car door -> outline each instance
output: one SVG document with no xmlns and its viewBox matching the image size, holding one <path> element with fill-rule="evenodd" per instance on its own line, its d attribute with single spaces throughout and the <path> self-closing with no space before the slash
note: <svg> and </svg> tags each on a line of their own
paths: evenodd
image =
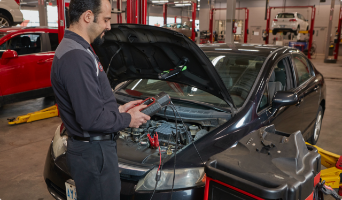
<svg viewBox="0 0 342 200">
<path fill-rule="evenodd" d="M 50 33 L 43 33 L 40 40 L 41 44 L 40 43 L 41 47 L 39 54 L 38 52 L 39 57 L 35 69 L 35 79 L 37 87 L 37 89 L 48 88 L 46 87 L 51 87 L 50 73 L 54 55 L 55 54 L 54 49 L 52 51 L 51 44 Z"/>
<path fill-rule="evenodd" d="M 296 91 L 295 82 L 295 75 L 292 67 L 290 61 L 290 55 L 279 59 L 274 66 L 270 77 L 269 77 L 267 86 L 263 95 L 260 104 L 259 102 L 258 114 L 265 115 L 261 117 L 263 118 L 268 117 L 268 124 L 274 124 L 276 129 L 281 132 L 292 133 L 296 131 L 300 130 L 301 126 L 302 110 L 300 106 L 296 105 L 284 106 L 279 109 L 274 113 L 272 106 L 271 107 L 273 98 L 277 91 Z"/>
<path fill-rule="evenodd" d="M 319 99 L 320 95 L 319 91 L 319 82 L 317 80 L 310 62 L 303 56 L 299 54 L 292 54 L 292 61 L 294 65 L 297 78 L 296 79 L 298 87 L 298 91 L 301 95 L 302 101 L 301 105 L 303 113 L 303 117 L 301 120 L 301 129 L 305 139 L 308 139 L 311 135 L 315 121 L 315 120 L 319 105 Z"/>
<path fill-rule="evenodd" d="M 37 45 L 37 40 L 41 37 L 41 33 L 23 33 L 10 38 L 10 39 L 4 42 L 7 44 L 1 44 L 4 45 L 6 50 L 13 50 L 17 52 L 18 56 L 17 58 L 6 59 L 6 61 L 1 58 L 0 67 L 0 84 L 2 95 L 10 95 L 24 92 L 37 89 L 37 85 L 35 79 L 35 67 L 37 63 L 41 58 L 39 54 L 35 54 L 38 50 Z"/>
</svg>

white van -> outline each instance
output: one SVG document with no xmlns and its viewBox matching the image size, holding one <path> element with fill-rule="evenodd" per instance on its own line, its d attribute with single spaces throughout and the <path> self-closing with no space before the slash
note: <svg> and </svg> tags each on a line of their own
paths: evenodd
<svg viewBox="0 0 342 200">
<path fill-rule="evenodd" d="M 23 15 L 21 11 L 20 12 L 20 7 L 19 5 L 20 1 L 18 0 L 1 0 L 0 3 L 0 27 L 14 26 L 23 22 Z"/>
</svg>

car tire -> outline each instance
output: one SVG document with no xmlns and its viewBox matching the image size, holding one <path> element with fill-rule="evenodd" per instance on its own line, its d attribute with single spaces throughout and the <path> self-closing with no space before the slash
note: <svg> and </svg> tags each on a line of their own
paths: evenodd
<svg viewBox="0 0 342 200">
<path fill-rule="evenodd" d="M 294 33 L 296 36 L 298 35 L 300 30 L 300 26 L 299 25 Z"/>
<path fill-rule="evenodd" d="M 321 106 L 320 105 L 316 116 L 316 120 L 312 135 L 309 139 L 308 142 L 313 145 L 315 145 L 317 142 L 318 141 L 321 129 L 322 122 L 323 116 L 323 110 Z"/>
<path fill-rule="evenodd" d="M 278 31 L 276 30 L 272 30 L 272 34 L 275 35 L 276 35 Z"/>
<path fill-rule="evenodd" d="M 12 21 L 5 15 L 1 13 L 0 14 L 0 28 L 2 27 L 11 26 L 13 23 L 13 21 Z"/>
</svg>

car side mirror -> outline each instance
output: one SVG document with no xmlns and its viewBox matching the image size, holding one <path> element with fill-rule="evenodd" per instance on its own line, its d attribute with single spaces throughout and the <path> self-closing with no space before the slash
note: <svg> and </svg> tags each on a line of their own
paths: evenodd
<svg viewBox="0 0 342 200">
<path fill-rule="evenodd" d="M 13 50 L 7 50 L 5 51 L 4 51 L 2 55 L 2 59 L 6 59 L 17 58 L 18 56 L 17 52 Z"/>
<path fill-rule="evenodd" d="M 283 91 L 278 91 L 273 98 L 272 103 L 272 110 L 276 110 L 283 106 L 292 105 L 298 103 L 298 98 L 297 94 L 293 92 Z"/>
</svg>

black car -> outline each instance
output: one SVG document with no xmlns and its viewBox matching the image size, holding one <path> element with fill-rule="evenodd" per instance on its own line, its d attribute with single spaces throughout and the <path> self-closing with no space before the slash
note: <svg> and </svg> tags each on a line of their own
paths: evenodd
<svg viewBox="0 0 342 200">
<path fill-rule="evenodd" d="M 291 133 L 300 130 L 306 140 L 314 144 L 317 142 L 325 107 L 326 91 L 323 76 L 316 70 L 311 62 L 299 50 L 287 47 L 241 44 L 228 45 L 224 44 L 205 45 L 200 47 L 179 33 L 166 29 L 150 26 L 128 25 L 112 25 L 112 29 L 105 36 L 105 43 L 101 46 L 93 46 L 106 70 L 118 103 L 123 104 L 132 100 L 144 99 L 166 91 L 171 97 L 174 107 L 169 106 L 153 116 L 147 124 L 135 129 L 127 128 L 121 131 L 117 144 L 121 182 L 121 199 L 150 199 L 155 187 L 154 199 L 166 199 L 170 197 L 173 185 L 172 199 L 203 199 L 205 178 L 203 169 L 204 163 L 211 156 L 229 148 L 246 135 L 266 125 L 274 124 L 277 131 Z M 66 165 L 67 130 L 60 125 L 56 131 L 47 154 L 44 176 L 49 192 L 57 198 L 66 199 L 65 182 L 71 178 Z M 157 133 L 161 149 L 161 155 L 158 148 L 150 148 L 147 133 Z M 160 156 L 163 162 L 160 182 L 156 186 L 155 175 L 160 162 Z M 174 70 L 179 70 L 172 76 L 162 76 Z"/>
</svg>

